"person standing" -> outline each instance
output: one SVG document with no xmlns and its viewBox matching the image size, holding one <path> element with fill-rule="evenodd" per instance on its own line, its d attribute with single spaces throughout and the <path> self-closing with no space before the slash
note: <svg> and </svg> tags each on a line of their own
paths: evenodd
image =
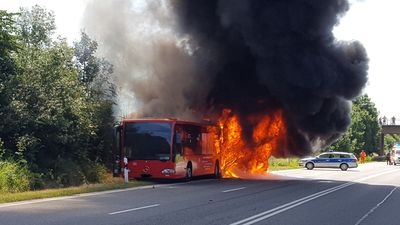
<svg viewBox="0 0 400 225">
<path fill-rule="evenodd" d="M 391 157 L 390 150 L 386 155 L 386 159 L 387 165 L 391 165 L 392 164 L 391 161 Z"/>
<path fill-rule="evenodd" d="M 360 163 L 363 164 L 365 163 L 366 153 L 363 149 L 360 153 Z"/>
</svg>

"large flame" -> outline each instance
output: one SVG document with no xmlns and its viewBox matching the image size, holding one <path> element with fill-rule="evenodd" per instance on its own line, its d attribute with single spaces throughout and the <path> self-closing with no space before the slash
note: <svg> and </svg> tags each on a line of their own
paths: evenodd
<svg viewBox="0 0 400 225">
<path fill-rule="evenodd" d="M 254 126 L 251 137 L 252 140 L 248 141 L 244 138 L 243 130 L 240 124 L 238 115 L 233 114 L 230 109 L 225 109 L 219 121 L 222 132 L 221 137 L 221 167 L 224 177 L 242 177 L 254 175 L 263 175 L 267 173 L 268 167 L 268 160 L 272 153 L 278 149 L 280 143 L 284 143 L 286 136 L 286 130 L 282 111 L 277 111 L 271 115 L 255 115 L 246 119 L 246 121 Z"/>
</svg>

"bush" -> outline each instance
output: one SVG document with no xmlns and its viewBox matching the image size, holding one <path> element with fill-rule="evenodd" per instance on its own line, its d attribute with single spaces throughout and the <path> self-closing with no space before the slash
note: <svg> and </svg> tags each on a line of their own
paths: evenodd
<svg viewBox="0 0 400 225">
<path fill-rule="evenodd" d="M 78 186 L 86 182 L 85 176 L 83 172 L 82 171 L 81 167 L 71 160 L 63 160 L 59 159 L 54 170 L 46 172 L 45 184 L 46 182 L 46 188 L 56 188 L 61 187 Z"/>
<path fill-rule="evenodd" d="M 280 158 L 270 157 L 269 162 L 269 169 L 273 170 L 278 169 L 283 169 L 288 168 L 286 169 L 293 168 L 297 168 L 299 167 L 298 162 L 299 164 L 299 159 L 297 158 Z"/>
<path fill-rule="evenodd" d="M 60 162 L 54 172 L 56 183 L 58 187 L 78 186 L 83 184 L 96 183 L 108 183 L 111 176 L 111 173 L 107 171 L 107 168 L 103 164 L 99 163 L 94 163 L 89 161 L 80 163 L 79 164 L 69 160 L 64 162 Z M 48 183 L 53 179 L 48 179 Z"/>
<path fill-rule="evenodd" d="M 381 162 L 386 161 L 386 156 L 384 155 L 382 156 L 373 156 L 371 160 L 374 161 Z"/>
<path fill-rule="evenodd" d="M 373 157 L 368 155 L 367 155 L 365 159 L 365 162 L 369 162 L 373 161 L 373 159 L 372 161 Z"/>
<path fill-rule="evenodd" d="M 102 164 L 97 162 L 95 163 L 89 164 L 85 170 L 86 174 L 86 179 L 88 183 L 109 183 L 111 173 L 107 171 L 107 169 L 104 164 Z"/>
<path fill-rule="evenodd" d="M 3 192 L 21 192 L 26 191 L 30 189 L 30 173 L 27 167 L 16 162 L 10 161 L 3 161 L 1 162 L 0 163 L 0 191 Z"/>
</svg>

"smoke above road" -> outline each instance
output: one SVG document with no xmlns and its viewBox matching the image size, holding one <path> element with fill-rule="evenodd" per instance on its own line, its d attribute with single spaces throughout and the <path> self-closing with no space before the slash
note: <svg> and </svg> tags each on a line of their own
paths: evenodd
<svg viewBox="0 0 400 225">
<path fill-rule="evenodd" d="M 275 154 L 280 155 L 290 154 L 303 155 L 316 148 L 322 148 L 336 139 L 345 131 L 350 123 L 351 100 L 360 94 L 367 81 L 368 58 L 362 45 L 358 41 L 346 42 L 336 40 L 331 31 L 350 6 L 346 0 L 261 0 L 255 1 L 229 0 L 175 1 L 143 1 L 103 0 L 100 5 L 95 1 L 89 2 L 86 9 L 84 23 L 87 32 L 99 42 L 102 53 L 114 65 L 119 89 L 119 111 L 134 111 L 140 116 L 177 117 L 187 119 L 201 118 L 205 116 L 218 118 L 224 109 L 228 108 L 239 117 L 243 128 L 244 136 L 253 130 L 257 123 L 247 123 L 246 119 L 253 115 L 271 115 L 278 110 L 282 112 L 286 125 L 288 142 L 283 149 Z"/>
</svg>

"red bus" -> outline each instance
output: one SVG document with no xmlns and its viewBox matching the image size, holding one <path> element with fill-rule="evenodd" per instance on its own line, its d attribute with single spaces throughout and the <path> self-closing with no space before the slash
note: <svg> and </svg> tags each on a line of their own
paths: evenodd
<svg viewBox="0 0 400 225">
<path fill-rule="evenodd" d="M 121 168 L 127 166 L 129 178 L 141 178 L 174 179 L 185 178 L 189 180 L 194 176 L 213 174 L 216 178 L 220 176 L 220 168 L 219 149 L 218 145 L 219 137 L 218 127 L 214 125 L 183 121 L 175 119 L 125 119 L 116 127 L 117 141 L 117 150 L 119 169 L 117 170 L 121 173 Z M 122 158 L 127 158 L 127 165 L 124 164 Z"/>
</svg>

